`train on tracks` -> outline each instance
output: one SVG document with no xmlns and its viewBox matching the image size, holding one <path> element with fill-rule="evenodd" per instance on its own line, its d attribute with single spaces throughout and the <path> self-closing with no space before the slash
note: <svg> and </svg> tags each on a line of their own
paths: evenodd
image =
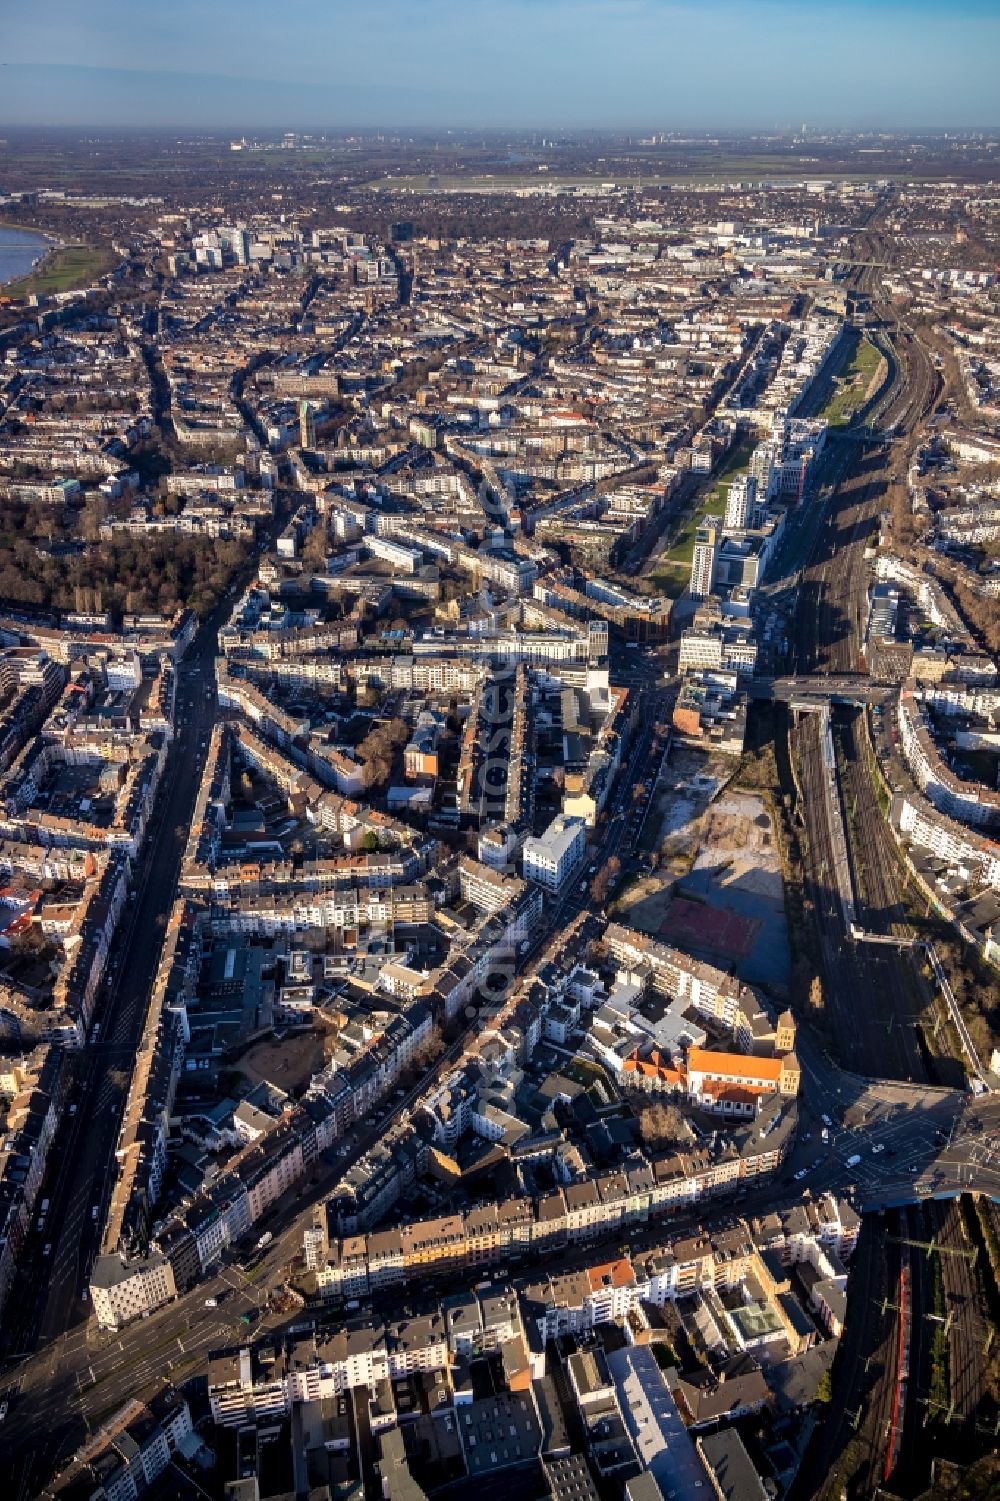
<svg viewBox="0 0 1000 1501">
<path fill-rule="evenodd" d="M 897 1356 L 896 1373 L 883 1478 L 887 1482 L 897 1466 L 901 1452 L 910 1368 L 910 1356 L 912 1316 L 910 1249 L 905 1240 L 908 1233 L 906 1215 L 903 1209 L 900 1218 L 901 1255 L 898 1290 Z"/>
</svg>

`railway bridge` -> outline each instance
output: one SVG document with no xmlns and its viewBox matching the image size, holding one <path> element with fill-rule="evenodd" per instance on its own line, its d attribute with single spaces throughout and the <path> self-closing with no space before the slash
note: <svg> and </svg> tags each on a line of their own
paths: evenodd
<svg viewBox="0 0 1000 1501">
<path fill-rule="evenodd" d="M 759 701 L 784 701 L 797 708 L 818 710 L 824 706 L 841 704 L 856 707 L 879 705 L 890 702 L 898 691 L 898 684 L 879 682 L 864 674 L 831 674 L 824 674 L 754 678 L 748 686 L 749 698 Z"/>
</svg>

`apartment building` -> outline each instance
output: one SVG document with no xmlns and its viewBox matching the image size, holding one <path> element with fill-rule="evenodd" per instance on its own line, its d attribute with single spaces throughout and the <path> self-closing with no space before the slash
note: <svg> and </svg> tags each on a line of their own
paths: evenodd
<svg viewBox="0 0 1000 1501">
<path fill-rule="evenodd" d="M 1000 794 L 980 784 L 967 781 L 958 776 L 947 764 L 932 735 L 926 712 L 910 690 L 904 689 L 900 696 L 898 715 L 900 745 L 917 785 L 935 807 L 952 818 L 984 828 L 1000 827 Z"/>
<path fill-rule="evenodd" d="M 522 871 L 526 880 L 532 881 L 552 893 L 560 891 L 578 868 L 584 858 L 586 845 L 586 824 L 584 818 L 559 813 L 541 836 L 530 836 L 524 840 L 521 851 Z"/>
<path fill-rule="evenodd" d="M 172 1264 L 166 1256 L 154 1254 L 129 1265 L 118 1253 L 102 1253 L 95 1260 L 88 1283 L 95 1316 L 100 1327 L 107 1329 L 116 1329 L 168 1302 L 178 1292 Z"/>
<path fill-rule="evenodd" d="M 721 541 L 721 517 L 706 517 L 696 532 L 690 579 L 690 592 L 693 599 L 705 599 L 712 593 L 715 580 L 716 562 Z"/>
</svg>

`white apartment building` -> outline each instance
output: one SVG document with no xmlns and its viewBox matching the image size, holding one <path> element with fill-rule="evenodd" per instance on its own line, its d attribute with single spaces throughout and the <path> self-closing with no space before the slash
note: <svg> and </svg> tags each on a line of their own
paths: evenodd
<svg viewBox="0 0 1000 1501">
<path fill-rule="evenodd" d="M 585 850 L 586 826 L 583 818 L 559 813 L 541 836 L 526 838 L 522 850 L 522 870 L 524 877 L 552 892 L 558 892 L 583 860 Z"/>
<path fill-rule="evenodd" d="M 933 739 L 925 711 L 909 692 L 904 691 L 899 702 L 898 721 L 901 747 L 915 781 L 933 805 L 947 815 L 977 826 L 995 827 L 1000 814 L 1000 795 L 981 784 L 964 781 L 950 768 Z"/>
<path fill-rule="evenodd" d="M 680 672 L 709 670 L 718 671 L 722 669 L 723 644 L 721 632 L 715 631 L 702 631 L 695 629 L 687 629 L 682 633 L 678 664 Z"/>
<path fill-rule="evenodd" d="M 421 564 L 422 558 L 418 549 L 382 536 L 365 536 L 365 546 L 372 554 L 389 563 L 393 568 L 409 574 L 414 573 Z"/>
<path fill-rule="evenodd" d="M 94 1311 L 99 1327 L 116 1330 L 135 1318 L 160 1306 L 174 1296 L 176 1292 L 172 1265 L 165 1257 L 151 1257 L 128 1267 L 117 1254 L 98 1256 L 91 1274 L 89 1285 Z"/>
<path fill-rule="evenodd" d="M 1000 845 L 968 828 L 913 794 L 897 793 L 894 797 L 890 816 L 901 834 L 913 843 L 927 849 L 952 865 L 967 870 L 971 878 L 982 882 L 995 890 L 1000 890 Z"/>
<path fill-rule="evenodd" d="M 751 473 L 735 479 L 729 486 L 725 518 L 725 525 L 727 529 L 743 530 L 754 525 L 757 502 L 757 480 Z"/>
<path fill-rule="evenodd" d="M 706 598 L 711 594 L 714 580 L 716 558 L 719 542 L 719 517 L 707 517 L 697 531 L 691 570 L 690 589 L 693 598 L 702 599 Z"/>
</svg>

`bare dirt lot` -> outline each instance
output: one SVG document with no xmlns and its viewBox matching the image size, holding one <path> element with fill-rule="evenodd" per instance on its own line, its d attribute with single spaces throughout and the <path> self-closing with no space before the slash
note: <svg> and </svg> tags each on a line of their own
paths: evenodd
<svg viewBox="0 0 1000 1501">
<path fill-rule="evenodd" d="M 642 845 L 649 850 L 659 847 L 664 869 L 676 876 L 686 873 L 690 866 L 691 855 L 699 837 L 700 820 L 713 799 L 735 770 L 732 757 L 708 754 L 695 750 L 674 748 L 661 774 L 643 830 Z"/>
<path fill-rule="evenodd" d="M 780 861 L 767 804 L 757 793 L 722 787 L 722 778 L 732 762 L 716 766 L 699 756 L 691 767 L 673 760 L 662 781 L 659 805 L 661 870 L 636 882 L 623 897 L 619 909 L 625 922 L 727 969 L 732 968 L 743 978 L 780 993 L 787 983 L 790 965 Z"/>
<path fill-rule="evenodd" d="M 252 1087 L 263 1080 L 294 1096 L 306 1088 L 312 1077 L 323 1066 L 325 1030 L 318 1028 L 285 1037 L 282 1041 L 267 1039 L 255 1044 L 240 1060 L 236 1067 L 247 1079 Z"/>
</svg>

